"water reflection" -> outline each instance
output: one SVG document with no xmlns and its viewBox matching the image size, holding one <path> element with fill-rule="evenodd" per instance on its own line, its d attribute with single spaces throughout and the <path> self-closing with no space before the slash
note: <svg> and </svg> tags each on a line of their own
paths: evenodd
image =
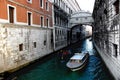
<svg viewBox="0 0 120 80">
<path fill-rule="evenodd" d="M 42 63 L 41 63 L 32 69 L 28 71 L 29 72 L 23 74 L 19 76 L 18 75 L 18 80 L 114 80 L 111 77 L 111 76 L 107 70 L 105 66 L 101 60 L 101 59 L 97 54 L 96 56 L 97 52 L 96 50 L 95 50 L 93 46 L 92 41 L 91 41 L 88 39 L 80 42 L 82 43 L 77 45 L 79 46 L 75 48 L 69 48 L 68 51 L 72 54 L 68 54 L 66 58 L 65 59 L 61 61 L 60 55 L 58 54 L 55 55 L 48 59 L 47 59 Z M 90 56 L 88 65 L 86 66 L 85 70 L 81 71 L 79 71 L 73 72 L 69 70 L 66 66 L 66 62 L 68 61 L 70 56 L 72 56 L 74 52 L 79 52 L 81 51 L 88 51 L 90 52 Z"/>
<path fill-rule="evenodd" d="M 92 41 L 89 40 L 91 39 L 87 39 L 87 40 L 82 41 L 82 45 L 78 47 L 80 48 L 77 48 L 78 50 L 83 51 L 89 51 L 90 55 L 94 55 L 94 51 Z"/>
</svg>

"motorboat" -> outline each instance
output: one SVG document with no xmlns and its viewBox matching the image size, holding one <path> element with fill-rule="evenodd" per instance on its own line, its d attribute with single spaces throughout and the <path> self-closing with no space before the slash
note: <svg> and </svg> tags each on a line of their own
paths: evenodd
<svg viewBox="0 0 120 80">
<path fill-rule="evenodd" d="M 75 53 L 70 59 L 67 63 L 66 66 L 72 70 L 72 71 L 76 71 L 84 68 L 88 61 L 89 55 L 89 53 L 87 52 L 83 52 L 85 53 Z"/>
</svg>

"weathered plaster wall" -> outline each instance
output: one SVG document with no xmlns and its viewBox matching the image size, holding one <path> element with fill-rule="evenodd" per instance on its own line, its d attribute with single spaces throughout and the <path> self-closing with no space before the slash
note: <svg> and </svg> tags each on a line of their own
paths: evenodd
<svg viewBox="0 0 120 80">
<path fill-rule="evenodd" d="M 22 65 L 30 62 L 34 60 L 44 56 L 52 52 L 53 52 L 53 50 L 51 40 L 52 36 L 51 38 L 52 31 L 53 33 L 52 29 L 47 28 L 33 27 L 28 26 L 24 26 L 5 24 L 0 24 L 0 72 L 2 72 L 12 69 L 17 68 Z M 22 44 L 23 44 L 23 49 L 21 52 L 19 49 L 19 45 Z M 36 49 L 34 46 L 34 42 L 36 42 Z"/>
</svg>

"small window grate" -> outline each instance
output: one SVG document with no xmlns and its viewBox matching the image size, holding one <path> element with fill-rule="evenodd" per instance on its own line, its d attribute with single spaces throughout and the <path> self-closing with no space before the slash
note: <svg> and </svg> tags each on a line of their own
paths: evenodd
<svg viewBox="0 0 120 80">
<path fill-rule="evenodd" d="M 19 51 L 23 51 L 23 44 L 19 44 Z"/>
<path fill-rule="evenodd" d="M 34 44 L 34 48 L 38 47 L 37 46 L 35 41 Z"/>
</svg>

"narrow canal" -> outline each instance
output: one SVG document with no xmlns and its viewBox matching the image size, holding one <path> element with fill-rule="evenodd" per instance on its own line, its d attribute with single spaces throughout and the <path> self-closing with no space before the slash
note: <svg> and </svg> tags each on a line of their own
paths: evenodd
<svg viewBox="0 0 120 80">
<path fill-rule="evenodd" d="M 35 64 L 32 64 L 32 68 L 28 69 L 24 71 L 22 71 L 22 74 L 18 75 L 17 76 L 17 80 L 113 80 L 112 76 L 110 74 L 102 61 L 97 52 L 94 48 L 92 43 L 93 42 L 88 39 L 85 40 L 80 42 L 80 44 L 76 47 L 72 47 L 67 49 L 67 50 L 69 54 L 66 55 L 62 61 L 61 56 L 61 54 L 59 53 L 55 53 L 55 55 L 53 55 L 46 57 L 46 59 L 39 61 Z M 90 55 L 89 61 L 87 65 L 84 70 L 80 71 L 77 71 L 73 72 L 66 67 L 66 62 L 70 59 L 68 58 L 74 54 L 72 53 L 79 52 L 81 51 L 89 51 Z"/>
</svg>

